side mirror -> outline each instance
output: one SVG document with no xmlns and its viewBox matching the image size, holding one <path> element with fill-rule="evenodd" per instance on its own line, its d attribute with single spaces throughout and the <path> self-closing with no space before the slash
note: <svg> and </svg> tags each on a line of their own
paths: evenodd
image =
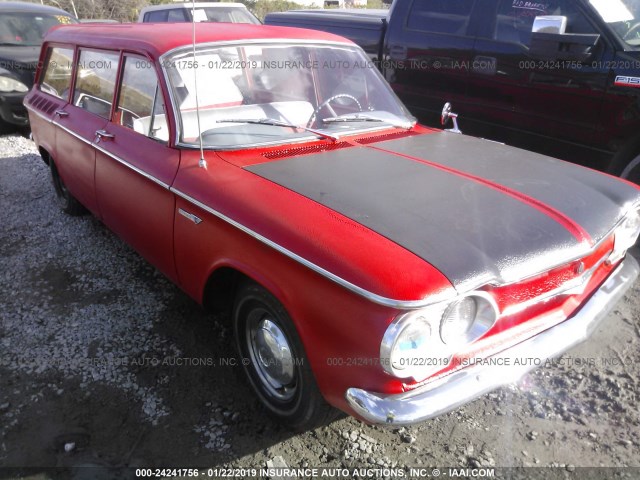
<svg viewBox="0 0 640 480">
<path fill-rule="evenodd" d="M 534 19 L 532 30 L 530 53 L 533 57 L 553 61 L 559 60 L 564 61 L 585 62 L 589 60 L 600 38 L 600 34 L 580 34 L 566 33 L 567 21 L 567 16 L 539 16 Z"/>
<path fill-rule="evenodd" d="M 452 107 L 451 103 L 447 102 L 444 106 L 441 115 L 441 125 L 445 127 L 449 119 L 452 119 L 453 125 L 453 129 L 447 129 L 445 130 L 454 133 L 461 134 L 462 132 L 458 127 L 457 119 L 458 115 L 452 112 Z"/>
<path fill-rule="evenodd" d="M 540 33 L 563 34 L 566 32 L 567 20 L 567 16 L 536 16 L 532 28 L 532 33 Z"/>
</svg>

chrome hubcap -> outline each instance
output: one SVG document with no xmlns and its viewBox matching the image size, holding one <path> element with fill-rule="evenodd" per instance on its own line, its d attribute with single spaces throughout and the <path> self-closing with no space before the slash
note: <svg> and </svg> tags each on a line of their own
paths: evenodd
<svg viewBox="0 0 640 480">
<path fill-rule="evenodd" d="M 295 394 L 295 372 L 290 345 L 284 333 L 277 324 L 272 321 L 265 315 L 261 315 L 259 320 L 252 323 L 248 330 L 250 359 L 263 384 L 271 394 L 280 399 L 285 400 L 289 399 Z"/>
</svg>

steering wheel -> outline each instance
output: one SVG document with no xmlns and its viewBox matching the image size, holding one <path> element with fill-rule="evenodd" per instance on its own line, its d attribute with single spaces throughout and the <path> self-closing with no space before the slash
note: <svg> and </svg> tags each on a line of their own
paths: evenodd
<svg viewBox="0 0 640 480">
<path fill-rule="evenodd" d="M 626 40 L 630 38 L 633 33 L 636 33 L 636 31 L 640 30 L 640 22 L 638 22 L 631 26 L 630 29 L 624 34 L 623 39 L 624 40 Z"/>
<path fill-rule="evenodd" d="M 317 106 L 307 122 L 306 126 L 309 127 L 313 124 L 317 116 L 322 109 L 326 107 L 329 111 L 333 117 L 337 116 L 336 112 L 333 109 L 330 104 L 332 102 L 340 98 L 346 98 L 353 101 L 358 107 L 360 113 L 363 111 L 362 106 L 358 100 L 358 99 L 349 94 L 341 93 L 333 96 L 329 98 Z"/>
</svg>

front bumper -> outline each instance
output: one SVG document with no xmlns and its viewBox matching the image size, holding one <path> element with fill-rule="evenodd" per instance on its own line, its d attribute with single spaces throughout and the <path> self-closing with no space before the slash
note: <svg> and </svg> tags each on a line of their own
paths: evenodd
<svg viewBox="0 0 640 480">
<path fill-rule="evenodd" d="M 29 122 L 27 111 L 23 104 L 25 93 L 4 93 L 0 95 L 0 119 L 7 123 L 19 126 L 27 126 Z"/>
<path fill-rule="evenodd" d="M 582 307 L 578 312 L 569 319 L 535 336 L 492 357 L 494 359 L 527 359 L 526 365 L 513 365 L 514 362 L 488 362 L 492 364 L 475 364 L 415 390 L 400 394 L 390 395 L 369 392 L 358 388 L 349 388 L 346 393 L 346 399 L 355 412 L 369 422 L 399 425 L 416 423 L 438 416 L 454 409 L 498 387 L 518 381 L 523 375 L 552 358 L 559 356 L 570 348 L 586 340 L 632 285 L 640 272 L 640 268 L 636 260 L 628 254 L 625 259 Z"/>
</svg>

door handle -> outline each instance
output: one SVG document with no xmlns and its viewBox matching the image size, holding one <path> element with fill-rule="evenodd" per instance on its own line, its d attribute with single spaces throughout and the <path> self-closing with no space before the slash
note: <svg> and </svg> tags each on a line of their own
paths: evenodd
<svg viewBox="0 0 640 480">
<path fill-rule="evenodd" d="M 96 142 L 98 142 L 102 139 L 111 139 L 115 138 L 115 135 L 108 132 L 104 130 L 97 130 L 95 133 L 98 138 L 97 138 Z"/>
<path fill-rule="evenodd" d="M 193 214 L 190 213 L 186 211 L 179 207 L 178 211 L 181 215 L 195 223 L 197 225 L 201 223 L 202 219 Z"/>
<path fill-rule="evenodd" d="M 54 111 L 54 114 L 60 117 L 65 117 L 69 116 L 69 113 L 63 110 L 59 110 L 61 109 Z"/>
</svg>

